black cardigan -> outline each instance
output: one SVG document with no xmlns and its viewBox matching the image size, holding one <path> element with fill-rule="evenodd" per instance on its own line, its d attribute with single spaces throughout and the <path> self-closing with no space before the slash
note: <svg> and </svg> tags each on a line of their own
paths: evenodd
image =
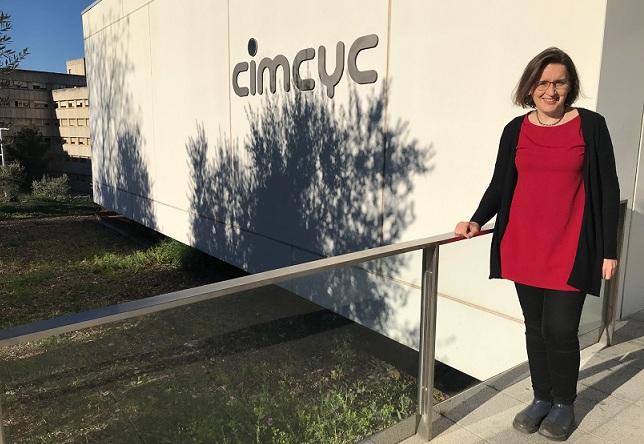
<svg viewBox="0 0 644 444">
<path fill-rule="evenodd" d="M 583 170 L 583 177 L 585 193 L 585 205 L 577 250 L 572 270 L 567 283 L 572 286 L 592 295 L 599 296 L 601 281 L 603 258 L 617 259 L 617 231 L 620 194 L 612 143 L 605 120 L 600 114 L 583 108 L 578 108 L 585 147 Z M 501 278 L 500 243 L 508 222 L 510 206 L 517 180 L 517 171 L 515 163 L 516 148 L 524 115 L 515 118 L 506 125 L 501 137 L 492 179 L 480 202 L 478 207 L 471 220 L 482 226 L 496 214 L 497 218 L 491 243 L 490 262 L 490 278 Z"/>
</svg>

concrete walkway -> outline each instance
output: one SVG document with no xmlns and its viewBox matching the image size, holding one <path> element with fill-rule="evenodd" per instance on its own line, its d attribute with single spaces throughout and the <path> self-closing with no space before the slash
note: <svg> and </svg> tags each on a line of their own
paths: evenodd
<svg viewBox="0 0 644 444">
<path fill-rule="evenodd" d="M 631 317 L 618 322 L 614 345 L 604 349 L 598 344 L 582 351 L 582 360 L 575 411 L 578 426 L 567 442 L 588 444 L 601 443 L 632 444 L 644 443 L 644 310 Z M 490 384 L 462 404 L 446 412 L 435 419 L 433 444 L 508 443 L 548 443 L 552 442 L 538 434 L 524 435 L 514 430 L 511 425 L 513 417 L 532 400 L 531 383 L 524 368 L 521 375 L 514 375 Z M 403 441 L 404 444 L 417 444 L 425 442 L 415 436 Z"/>
</svg>

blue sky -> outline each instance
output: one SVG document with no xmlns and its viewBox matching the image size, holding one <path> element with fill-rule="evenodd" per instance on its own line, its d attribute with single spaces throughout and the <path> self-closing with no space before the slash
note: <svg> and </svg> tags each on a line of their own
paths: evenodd
<svg viewBox="0 0 644 444">
<path fill-rule="evenodd" d="M 17 50 L 28 47 L 31 54 L 21 63 L 20 68 L 43 71 L 65 72 L 65 60 L 84 57 L 81 16 L 81 12 L 88 6 L 92 4 L 94 0 L 0 0 L 0 10 L 11 16 L 12 26 L 11 36 L 13 40 L 12 49 Z"/>
</svg>

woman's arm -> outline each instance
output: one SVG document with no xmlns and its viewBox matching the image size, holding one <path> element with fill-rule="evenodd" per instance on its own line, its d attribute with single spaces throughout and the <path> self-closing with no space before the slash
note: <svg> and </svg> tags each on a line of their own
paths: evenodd
<svg viewBox="0 0 644 444">
<path fill-rule="evenodd" d="M 605 119 L 602 116 L 599 120 L 599 135 L 597 151 L 598 155 L 598 168 L 600 177 L 602 194 L 602 232 L 604 257 L 602 268 L 602 279 L 610 279 L 614 276 L 617 265 L 617 236 L 619 213 L 619 203 L 620 195 L 619 184 L 616 170 L 613 146 Z"/>
<path fill-rule="evenodd" d="M 598 168 L 600 177 L 602 194 L 601 198 L 603 239 L 603 248 L 604 258 L 609 259 L 617 259 L 617 236 L 619 212 L 619 205 L 620 193 L 618 179 L 616 171 L 613 147 L 605 119 L 602 116 L 599 120 L 599 135 L 597 151 L 598 157 Z"/>
</svg>

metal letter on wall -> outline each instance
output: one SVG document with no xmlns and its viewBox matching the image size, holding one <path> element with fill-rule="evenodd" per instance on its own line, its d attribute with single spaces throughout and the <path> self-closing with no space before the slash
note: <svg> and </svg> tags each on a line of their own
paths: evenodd
<svg viewBox="0 0 644 444">
<path fill-rule="evenodd" d="M 262 59 L 258 67 L 257 72 L 258 76 L 257 91 L 260 96 L 263 92 L 263 82 L 264 72 L 267 68 L 269 72 L 270 88 L 271 93 L 276 93 L 277 69 L 278 65 L 282 67 L 284 79 L 284 88 L 286 92 L 290 91 L 290 65 L 286 57 L 280 54 L 273 59 L 267 57 Z"/>
<path fill-rule="evenodd" d="M 299 70 L 301 64 L 305 61 L 312 60 L 315 56 L 315 52 L 314 48 L 307 48 L 299 51 L 296 55 L 294 59 L 292 69 L 293 73 L 293 82 L 295 87 L 300 90 L 303 91 L 313 90 L 315 87 L 315 83 L 314 79 L 310 78 L 301 78 Z"/>
<path fill-rule="evenodd" d="M 240 73 L 248 71 L 249 66 L 247 62 L 242 62 L 237 64 L 236 64 L 233 70 L 232 80 L 233 84 L 233 88 L 236 94 L 241 97 L 247 96 L 249 93 L 249 89 L 246 87 L 240 87 L 238 83 L 238 78 Z"/>
<path fill-rule="evenodd" d="M 364 50 L 376 47 L 378 44 L 378 35 L 373 34 L 360 37 L 354 41 L 350 48 L 348 56 L 348 71 L 351 78 L 357 83 L 362 84 L 374 83 L 377 79 L 377 72 L 374 70 L 361 71 L 357 66 L 357 58 L 359 53 Z"/>
<path fill-rule="evenodd" d="M 344 43 L 340 41 L 336 46 L 336 65 L 333 73 L 329 75 L 326 70 L 326 49 L 324 46 L 320 46 L 318 50 L 318 72 L 321 82 L 327 87 L 327 96 L 333 99 L 335 86 L 338 84 L 342 76 L 344 69 L 344 60 L 345 48 Z"/>
</svg>

